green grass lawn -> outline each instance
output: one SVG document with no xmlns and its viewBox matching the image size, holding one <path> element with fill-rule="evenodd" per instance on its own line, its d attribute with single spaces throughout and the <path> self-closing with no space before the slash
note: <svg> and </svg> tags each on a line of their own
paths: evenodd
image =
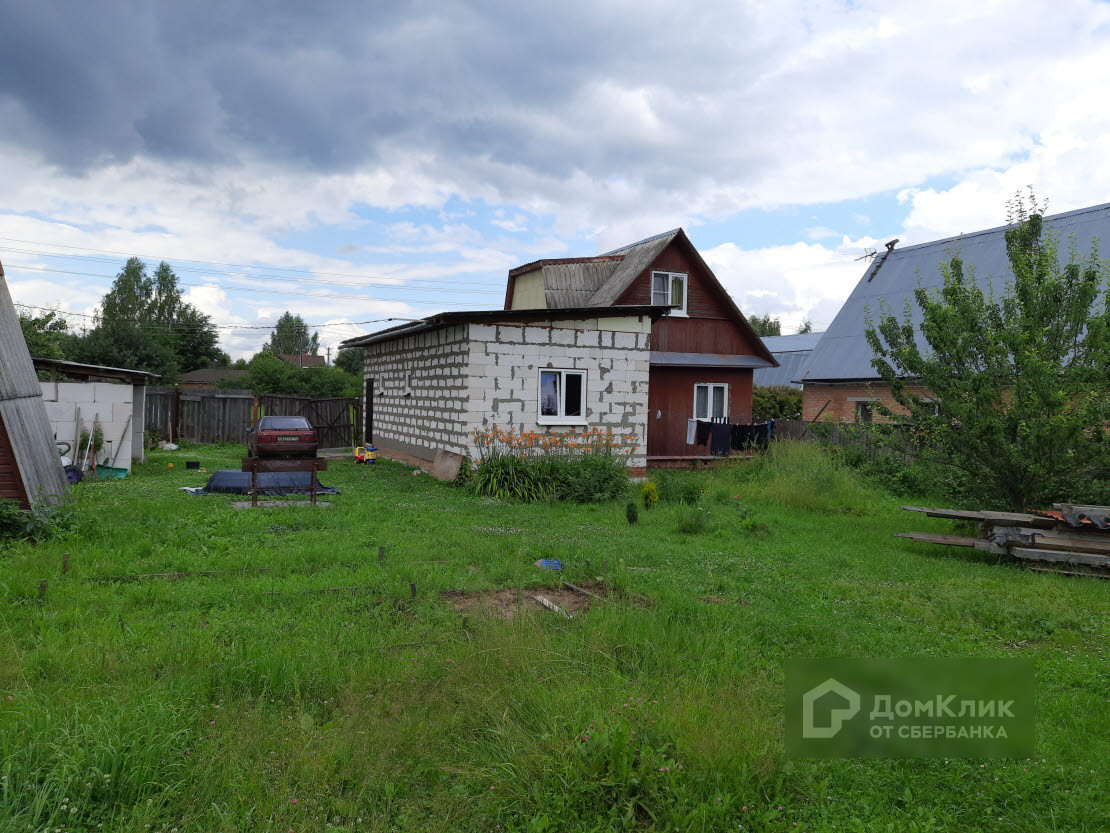
<svg viewBox="0 0 1110 833">
<path fill-rule="evenodd" d="M 196 458 L 210 470 L 237 465 L 242 447 L 194 448 L 155 453 L 125 481 L 85 482 L 76 489 L 80 532 L 69 540 L 9 547 L 0 560 L 0 831 L 218 831 L 437 830 L 1104 831 L 1110 829 L 1110 582 L 1025 572 L 975 553 L 894 540 L 894 531 L 951 529 L 946 523 L 899 511 L 897 499 L 862 486 L 849 474 L 816 470 L 788 476 L 755 466 L 689 475 L 703 490 L 698 510 L 662 502 L 629 526 L 623 501 L 594 506 L 524 505 L 481 499 L 387 461 L 370 468 L 336 460 L 321 480 L 342 490 L 328 508 L 234 510 L 231 496 L 192 497 L 176 487 L 202 484 L 206 476 L 183 466 Z M 1037 667 L 1038 755 L 1032 760 L 785 760 L 782 737 L 783 660 L 802 657 L 1032 657 Z M 539 558 L 562 559 L 570 582 L 599 581 L 605 563 L 613 597 L 568 621 L 543 609 L 506 621 L 457 611 L 442 593 L 558 584 L 557 576 L 532 565 Z M 270 567 L 270 572 L 122 582 L 96 580 L 125 574 L 235 570 Z"/>
</svg>

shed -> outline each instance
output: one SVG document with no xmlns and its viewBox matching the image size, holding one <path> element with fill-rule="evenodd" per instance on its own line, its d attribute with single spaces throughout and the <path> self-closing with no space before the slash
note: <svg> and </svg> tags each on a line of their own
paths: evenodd
<svg viewBox="0 0 1110 833">
<path fill-rule="evenodd" d="M 41 494 L 46 500 L 59 500 L 67 494 L 67 485 L 42 397 L 38 379 L 24 340 L 18 317 L 0 264 L 0 497 L 17 501 L 22 508 L 27 508 Z"/>
<path fill-rule="evenodd" d="M 146 386 L 159 378 L 156 374 L 138 370 L 84 364 L 61 360 L 33 358 L 35 370 L 51 375 L 49 380 L 40 382 L 42 396 L 55 438 L 70 443 L 76 458 L 78 442 L 82 430 L 89 430 L 96 420 L 104 433 L 104 444 L 99 462 L 130 470 L 132 461 L 144 461 L 145 403 Z"/>
</svg>

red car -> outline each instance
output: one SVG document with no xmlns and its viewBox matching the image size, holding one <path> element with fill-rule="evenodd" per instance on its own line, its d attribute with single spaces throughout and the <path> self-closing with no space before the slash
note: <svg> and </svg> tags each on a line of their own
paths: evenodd
<svg viewBox="0 0 1110 833">
<path fill-rule="evenodd" d="M 254 429 L 248 429 L 248 453 L 250 457 L 268 458 L 315 457 L 318 449 L 318 439 L 315 431 L 306 418 L 295 416 L 268 416 L 260 419 Z"/>
</svg>

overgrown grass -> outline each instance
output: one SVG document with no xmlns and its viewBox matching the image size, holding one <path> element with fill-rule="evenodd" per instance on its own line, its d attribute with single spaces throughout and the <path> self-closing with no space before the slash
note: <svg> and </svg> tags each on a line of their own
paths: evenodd
<svg viewBox="0 0 1110 833">
<path fill-rule="evenodd" d="M 0 566 L 0 831 L 227 831 L 425 830 L 1096 831 L 1110 829 L 1107 768 L 1110 583 L 1024 572 L 976 554 L 894 540 L 895 530 L 947 531 L 946 523 L 899 512 L 896 500 L 800 450 L 778 447 L 769 459 L 709 472 L 673 474 L 677 494 L 698 494 L 695 504 L 662 501 L 629 525 L 624 499 L 593 505 L 518 504 L 481 498 L 384 461 L 373 467 L 334 461 L 323 479 L 343 490 L 325 509 L 236 510 L 231 496 L 193 497 L 176 490 L 206 477 L 181 465 L 195 458 L 210 470 L 237 462 L 241 447 L 157 452 L 126 481 L 84 482 L 77 488 L 78 537 L 7 548 Z M 1038 758 L 1028 761 L 786 761 L 782 749 L 782 661 L 789 656 L 1032 656 L 1038 667 Z M 440 593 L 549 585 L 558 577 L 532 565 L 540 558 L 558 558 L 575 584 L 608 576 L 614 597 L 569 622 L 543 610 L 508 622 L 455 612 Z M 717 531 L 681 532 L 677 514 L 703 511 Z M 180 580 L 104 581 L 109 576 L 175 571 L 194 573 Z M 270 572 L 195 576 L 196 572 L 268 567 Z"/>
<path fill-rule="evenodd" d="M 758 482 L 758 490 L 775 503 L 791 508 L 823 513 L 868 514 L 878 506 L 881 497 L 877 490 L 869 485 L 855 472 L 843 464 L 836 453 L 817 444 L 797 441 L 774 442 L 766 453 L 757 458 L 752 472 L 753 482 Z"/>
</svg>

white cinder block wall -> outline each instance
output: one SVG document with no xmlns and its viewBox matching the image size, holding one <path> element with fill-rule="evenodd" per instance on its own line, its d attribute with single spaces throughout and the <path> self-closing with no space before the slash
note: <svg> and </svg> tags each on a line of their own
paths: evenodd
<svg viewBox="0 0 1110 833">
<path fill-rule="evenodd" d="M 81 429 L 91 432 L 95 419 L 102 426 L 104 441 L 98 462 L 130 469 L 136 450 L 133 438 L 138 431 L 138 460 L 142 457 L 142 417 L 135 419 L 134 388 L 131 384 L 98 382 L 62 382 L 40 381 L 47 413 L 56 439 L 68 442 L 74 447 L 69 455 L 76 462 L 84 459 L 84 453 L 78 453 L 77 443 Z"/>
<path fill-rule="evenodd" d="M 365 379 L 374 386 L 374 440 L 384 449 L 396 449 L 430 461 L 439 448 L 459 453 L 472 449 L 471 430 L 495 425 L 520 431 L 563 432 L 591 427 L 610 428 L 617 434 L 634 434 L 638 451 L 629 463 L 636 468 L 645 467 L 651 318 L 640 316 L 614 316 L 568 321 L 555 320 L 523 323 L 456 324 L 365 347 Z M 585 418 L 578 425 L 539 425 L 539 371 L 549 368 L 586 370 Z"/>
</svg>

